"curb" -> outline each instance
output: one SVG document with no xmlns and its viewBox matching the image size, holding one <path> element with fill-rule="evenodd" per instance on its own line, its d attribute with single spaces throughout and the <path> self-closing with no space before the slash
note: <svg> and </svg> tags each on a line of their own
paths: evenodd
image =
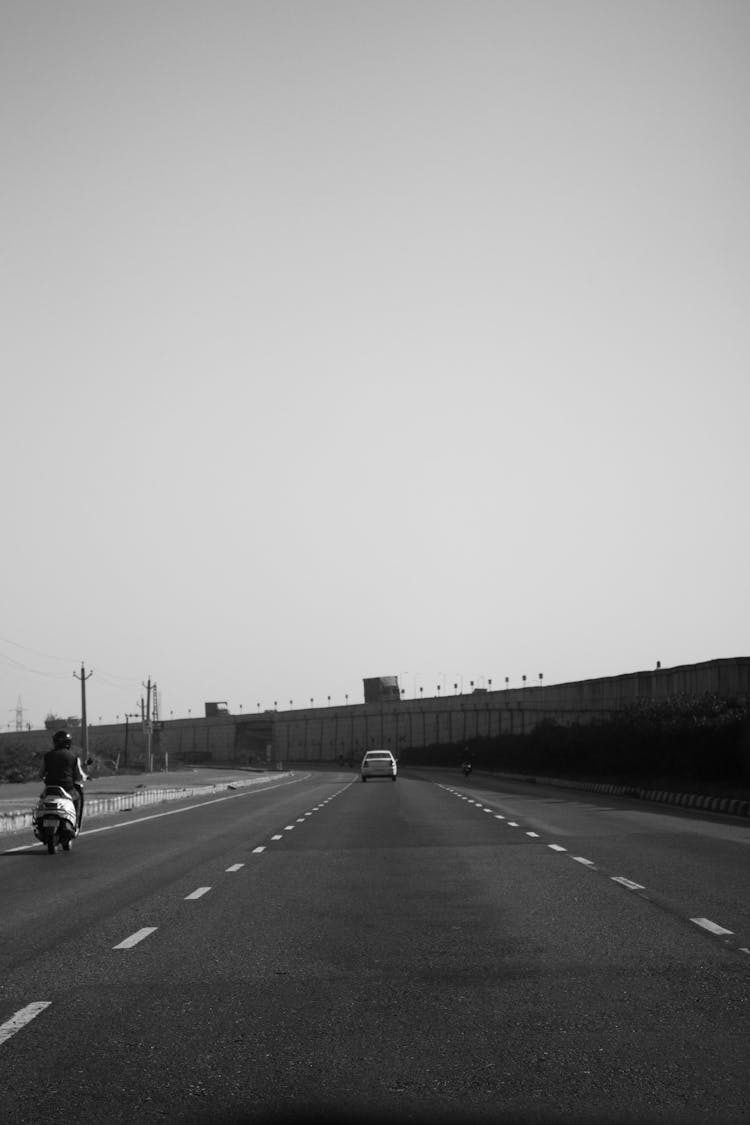
<svg viewBox="0 0 750 1125">
<path fill-rule="evenodd" d="M 688 794 L 669 791 L 648 789 L 638 786 L 579 781 L 568 779 L 531 776 L 519 774 L 503 774 L 503 776 L 520 780 L 568 788 L 581 789 L 616 796 L 624 796 L 641 800 L 682 806 L 707 811 L 725 813 L 740 817 L 750 817 L 750 801 L 730 797 L 706 796 L 693 793 Z"/>
<path fill-rule="evenodd" d="M 131 811 L 140 808 L 182 799 L 262 784 L 279 778 L 291 776 L 293 771 L 284 771 L 244 780 L 237 780 L 223 784 L 167 788 L 138 789 L 133 792 L 109 797 L 86 798 L 84 809 L 85 820 L 117 812 Z M 32 828 L 32 810 L 0 813 L 0 835 Z"/>
</svg>

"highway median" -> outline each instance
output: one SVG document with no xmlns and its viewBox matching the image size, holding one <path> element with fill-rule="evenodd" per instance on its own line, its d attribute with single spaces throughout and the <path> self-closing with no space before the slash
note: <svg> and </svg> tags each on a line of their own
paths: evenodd
<svg viewBox="0 0 750 1125">
<path fill-rule="evenodd" d="M 260 785 L 290 777 L 293 771 L 242 772 L 228 771 L 225 776 L 217 776 L 217 770 L 196 771 L 196 773 L 210 776 L 185 777 L 181 775 L 133 775 L 95 779 L 85 788 L 85 820 L 136 810 L 168 802 L 213 795 Z M 0 785 L 0 836 L 32 828 L 32 811 L 41 792 L 41 784 L 25 783 L 21 785 Z"/>
</svg>

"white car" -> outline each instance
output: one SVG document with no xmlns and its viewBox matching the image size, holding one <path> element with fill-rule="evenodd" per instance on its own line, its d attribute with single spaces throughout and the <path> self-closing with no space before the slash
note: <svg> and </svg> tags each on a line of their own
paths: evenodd
<svg viewBox="0 0 750 1125">
<path fill-rule="evenodd" d="M 365 783 L 369 778 L 378 777 L 391 778 L 395 783 L 397 776 L 397 763 L 392 753 L 387 750 L 374 750 L 366 753 L 361 764 L 361 780 Z"/>
</svg>

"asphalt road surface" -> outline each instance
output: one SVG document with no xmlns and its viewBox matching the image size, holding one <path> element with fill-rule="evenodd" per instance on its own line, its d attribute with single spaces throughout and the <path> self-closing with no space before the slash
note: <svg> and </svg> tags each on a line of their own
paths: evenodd
<svg viewBox="0 0 750 1125">
<path fill-rule="evenodd" d="M 355 772 L 297 772 L 262 786 L 92 821 L 69 853 L 52 855 L 16 835 L 0 839 L 0 1122 L 264 1122 L 268 1121 L 745 1122 L 750 1121 L 750 825 L 738 819 L 484 778 L 426 771 L 361 785 Z"/>
</svg>

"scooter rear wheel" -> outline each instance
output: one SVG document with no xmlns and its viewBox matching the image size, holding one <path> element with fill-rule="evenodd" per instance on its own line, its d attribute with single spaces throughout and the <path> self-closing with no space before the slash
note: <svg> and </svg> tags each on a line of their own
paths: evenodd
<svg viewBox="0 0 750 1125">
<path fill-rule="evenodd" d="M 54 838 L 48 838 L 46 843 L 47 847 L 48 854 L 55 854 L 55 845 Z"/>
</svg>

